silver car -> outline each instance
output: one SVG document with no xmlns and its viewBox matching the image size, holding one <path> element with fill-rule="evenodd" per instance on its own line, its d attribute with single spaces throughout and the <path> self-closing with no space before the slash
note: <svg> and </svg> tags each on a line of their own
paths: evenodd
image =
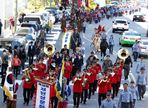
<svg viewBox="0 0 148 108">
<path fill-rule="evenodd" d="M 138 42 L 140 42 L 139 46 L 140 44 L 140 50 L 139 54 L 140 56 L 144 55 L 148 56 L 148 38 L 144 39 L 142 39 Z"/>
</svg>

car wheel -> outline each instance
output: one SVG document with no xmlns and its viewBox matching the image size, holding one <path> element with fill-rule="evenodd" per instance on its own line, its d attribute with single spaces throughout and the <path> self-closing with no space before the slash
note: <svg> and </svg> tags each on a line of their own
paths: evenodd
<svg viewBox="0 0 148 108">
<path fill-rule="evenodd" d="M 113 28 L 112 33 L 115 33 L 115 30 Z"/>
</svg>

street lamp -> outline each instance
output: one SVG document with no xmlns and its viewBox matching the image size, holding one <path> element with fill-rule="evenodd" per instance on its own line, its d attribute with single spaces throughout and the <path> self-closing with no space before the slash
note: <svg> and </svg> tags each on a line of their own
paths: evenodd
<svg viewBox="0 0 148 108">
<path fill-rule="evenodd" d="M 17 23 L 18 11 L 18 0 L 15 0 L 15 21 L 14 32 L 16 31 L 17 27 Z"/>
</svg>

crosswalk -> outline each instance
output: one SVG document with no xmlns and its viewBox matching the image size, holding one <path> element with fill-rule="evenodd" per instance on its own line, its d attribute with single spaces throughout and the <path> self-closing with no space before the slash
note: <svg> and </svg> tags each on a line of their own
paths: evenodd
<svg viewBox="0 0 148 108">
<path fill-rule="evenodd" d="M 46 34 L 46 35 L 45 39 L 47 44 L 50 44 L 55 45 L 57 41 L 58 40 L 61 33 L 61 29 L 60 24 L 55 24 L 57 25 L 53 25 L 53 27 L 51 31 L 51 33 Z"/>
</svg>

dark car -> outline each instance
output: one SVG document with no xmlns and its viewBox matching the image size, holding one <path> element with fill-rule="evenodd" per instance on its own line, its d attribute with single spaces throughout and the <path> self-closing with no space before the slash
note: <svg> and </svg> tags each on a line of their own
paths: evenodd
<svg viewBox="0 0 148 108">
<path fill-rule="evenodd" d="M 133 21 L 144 22 L 145 22 L 145 15 L 141 14 L 137 14 L 133 16 Z"/>
</svg>

